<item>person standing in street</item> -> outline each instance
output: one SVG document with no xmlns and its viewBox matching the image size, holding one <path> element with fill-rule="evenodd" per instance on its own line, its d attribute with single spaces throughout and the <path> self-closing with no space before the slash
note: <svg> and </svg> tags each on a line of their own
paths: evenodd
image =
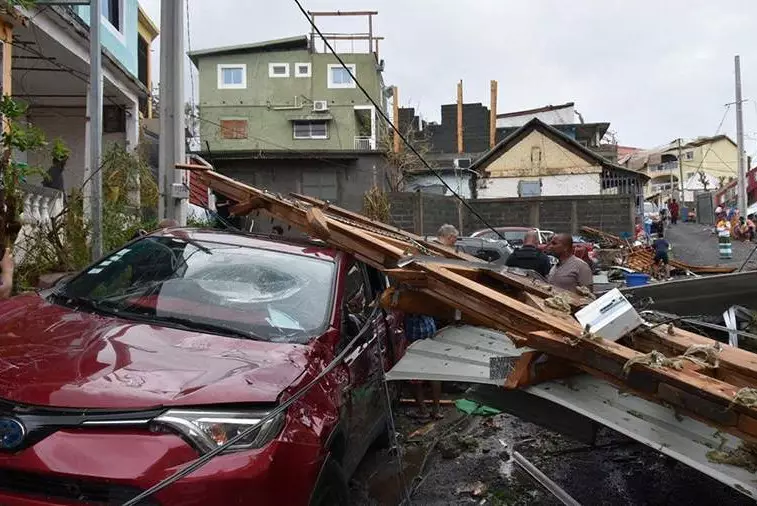
<svg viewBox="0 0 757 506">
<path fill-rule="evenodd" d="M 523 245 L 509 256 L 506 262 L 506 266 L 511 267 L 534 270 L 547 279 L 550 272 L 552 265 L 548 255 L 540 251 L 537 247 L 539 243 L 538 234 L 534 231 L 530 231 L 525 234 L 523 241 Z"/>
<path fill-rule="evenodd" d="M 661 263 L 664 267 L 665 279 L 671 279 L 670 273 L 669 258 L 670 243 L 660 234 L 653 242 L 653 246 L 655 253 L 653 262 L 655 267 L 659 267 Z"/>
<path fill-rule="evenodd" d="M 407 314 L 405 317 L 405 334 L 408 345 L 419 340 L 433 338 L 437 330 L 436 323 L 433 317 L 419 314 Z M 417 380 L 410 380 L 417 407 L 417 413 L 415 417 L 421 419 L 425 419 L 429 417 L 429 413 L 425 405 L 424 382 Z M 440 413 L 441 381 L 429 381 L 430 385 L 432 401 L 432 407 L 430 415 L 433 419 L 440 419 L 444 416 Z"/>
<path fill-rule="evenodd" d="M 731 230 L 731 224 L 726 214 L 721 212 L 719 216 L 716 228 L 718 236 L 719 250 L 719 255 L 721 260 L 728 260 L 732 259 Z"/>
<path fill-rule="evenodd" d="M 676 199 L 672 199 L 669 205 L 669 209 L 671 222 L 672 225 L 676 225 L 679 217 L 680 207 Z"/>
<path fill-rule="evenodd" d="M 12 293 L 13 285 L 14 263 L 11 251 L 10 249 L 5 249 L 2 259 L 0 259 L 0 300 L 9 298 Z"/>
<path fill-rule="evenodd" d="M 574 255 L 573 242 L 571 235 L 567 234 L 557 234 L 552 239 L 549 245 L 549 252 L 558 258 L 558 264 L 551 272 L 548 279 L 549 283 L 560 288 L 577 293 L 579 285 L 591 291 L 593 287 L 593 276 L 588 264 Z"/>
</svg>

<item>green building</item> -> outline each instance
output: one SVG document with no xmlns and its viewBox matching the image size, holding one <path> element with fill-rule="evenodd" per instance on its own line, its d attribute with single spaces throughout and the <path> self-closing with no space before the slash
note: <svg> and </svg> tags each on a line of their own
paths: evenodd
<svg viewBox="0 0 757 506">
<path fill-rule="evenodd" d="M 333 54 L 314 51 L 307 35 L 258 43 L 195 51 L 188 54 L 199 72 L 199 123 L 201 154 L 223 173 L 245 182 L 282 193 L 296 191 L 323 198 L 354 209 L 360 209 L 363 193 L 374 184 L 382 184 L 384 177 L 381 131 L 385 131 L 374 107 Z M 382 75 L 383 65 L 374 52 L 339 54 L 361 85 L 385 111 L 387 99 Z"/>
</svg>

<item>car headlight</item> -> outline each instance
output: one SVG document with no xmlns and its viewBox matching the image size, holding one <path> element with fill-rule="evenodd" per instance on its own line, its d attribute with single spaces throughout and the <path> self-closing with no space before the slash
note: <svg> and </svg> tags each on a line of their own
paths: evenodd
<svg viewBox="0 0 757 506">
<path fill-rule="evenodd" d="M 260 420 L 265 417 L 267 413 L 252 412 L 203 411 L 197 410 L 169 410 L 153 420 L 152 424 L 153 430 L 169 429 L 179 433 L 195 446 L 200 452 L 205 453 L 217 448 L 248 429 L 255 426 L 259 426 L 242 440 L 228 449 L 229 452 L 260 448 L 275 438 L 283 428 L 285 417 L 283 412 L 260 425 Z"/>
</svg>

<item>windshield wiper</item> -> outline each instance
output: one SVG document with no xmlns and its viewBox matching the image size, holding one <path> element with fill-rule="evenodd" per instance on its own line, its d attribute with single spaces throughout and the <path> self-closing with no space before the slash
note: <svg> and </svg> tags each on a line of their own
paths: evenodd
<svg viewBox="0 0 757 506">
<path fill-rule="evenodd" d="M 49 296 L 58 300 L 65 305 L 77 309 L 87 309 L 95 312 L 99 312 L 104 314 L 111 315 L 115 314 L 112 310 L 101 307 L 98 301 L 85 297 L 71 296 L 58 292 L 54 292 Z"/>
<path fill-rule="evenodd" d="M 247 339 L 264 341 L 261 337 L 246 331 L 230 326 L 218 323 L 212 323 L 194 320 L 189 318 L 170 316 L 151 316 L 133 315 L 138 319 L 144 320 L 156 323 L 167 323 L 175 325 L 187 330 L 200 330 L 240 337 Z M 129 318 L 133 317 L 131 313 L 120 313 L 120 315 Z"/>
</svg>

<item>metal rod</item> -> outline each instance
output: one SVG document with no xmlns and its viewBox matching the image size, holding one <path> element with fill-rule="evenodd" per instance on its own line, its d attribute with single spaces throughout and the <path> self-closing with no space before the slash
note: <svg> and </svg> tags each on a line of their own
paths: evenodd
<svg viewBox="0 0 757 506">
<path fill-rule="evenodd" d="M 513 458 L 518 465 L 566 506 L 581 506 L 579 502 L 578 502 L 548 477 L 537 468 L 517 451 L 513 451 L 512 454 Z"/>
<path fill-rule="evenodd" d="M 102 150 L 102 134 L 103 130 L 102 121 L 103 95 L 101 33 L 101 0 L 91 0 L 90 5 L 90 76 L 88 105 L 89 105 L 90 146 L 89 161 L 91 193 L 91 212 L 92 234 L 91 240 L 92 250 L 92 259 L 97 261 L 103 254 L 102 191 L 102 173 L 100 169 Z"/>
</svg>

